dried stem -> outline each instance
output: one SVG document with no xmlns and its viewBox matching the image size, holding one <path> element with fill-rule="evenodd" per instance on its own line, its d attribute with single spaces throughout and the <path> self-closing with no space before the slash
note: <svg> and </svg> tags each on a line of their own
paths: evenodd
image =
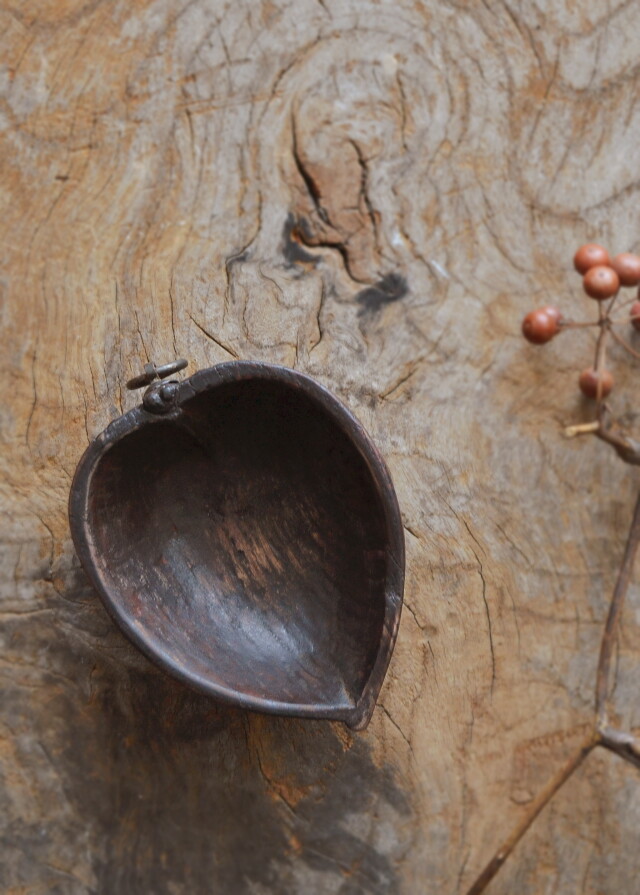
<svg viewBox="0 0 640 895">
<path fill-rule="evenodd" d="M 582 763 L 587 756 L 599 742 L 599 738 L 596 734 L 592 734 L 571 757 L 555 776 L 548 782 L 528 808 L 527 812 L 489 862 L 468 891 L 467 895 L 480 895 L 497 873 L 520 840 L 543 809 L 558 791 Z"/>
<path fill-rule="evenodd" d="M 586 423 L 569 426 L 565 428 L 564 433 L 567 438 L 572 438 L 579 435 L 596 433 L 600 430 L 600 421 L 596 420 Z"/>
<path fill-rule="evenodd" d="M 600 733 L 600 745 L 613 752 L 639 769 L 640 769 L 640 743 L 634 738 L 632 734 L 606 727 Z"/>
<path fill-rule="evenodd" d="M 594 725 L 592 733 L 539 793 L 512 832 L 488 863 L 468 891 L 467 895 L 481 895 L 540 813 L 597 745 L 614 753 L 640 770 L 640 743 L 632 734 L 610 727 L 608 723 L 607 706 L 611 691 L 610 679 L 612 655 L 640 541 L 640 495 L 639 491 L 619 572 L 610 602 L 602 638 L 596 676 Z M 611 422 L 608 408 L 603 399 L 601 374 L 605 367 L 608 334 L 635 358 L 640 359 L 640 353 L 613 329 L 615 321 L 610 317 L 619 296 L 617 292 L 606 308 L 600 303 L 598 309 L 598 321 L 582 323 L 565 320 L 560 325 L 564 328 L 595 326 L 600 328 L 595 347 L 594 368 L 598 376 L 596 402 L 596 419 L 590 422 L 567 427 L 564 433 L 569 437 L 585 434 L 593 434 L 613 447 L 623 460 L 632 465 L 640 465 L 640 443 L 617 431 Z M 622 309 L 629 303 L 622 303 Z"/>
<path fill-rule="evenodd" d="M 603 379 L 601 374 L 605 367 L 607 338 L 609 333 L 609 329 L 607 325 L 607 313 L 603 308 L 601 304 L 599 307 L 599 323 L 601 328 L 597 339 L 595 353 L 594 366 L 597 376 L 597 392 L 596 399 L 599 405 L 603 398 Z"/>
<path fill-rule="evenodd" d="M 614 339 L 617 342 L 629 353 L 636 359 L 640 359 L 640 353 L 635 350 L 628 342 L 611 328 L 610 331 L 611 335 Z"/>
<path fill-rule="evenodd" d="M 640 319 L 640 314 L 629 314 L 629 316 L 622 318 L 615 318 L 611 317 L 609 322 L 613 325 L 624 325 L 636 320 Z M 619 306 L 617 310 L 620 311 L 624 310 L 625 307 L 628 307 L 628 304 Z"/>
<path fill-rule="evenodd" d="M 599 325 L 599 321 L 589 321 L 581 322 L 569 320 L 563 317 L 559 322 L 560 329 L 588 328 L 591 328 Z"/>
<path fill-rule="evenodd" d="M 602 746 L 640 769 L 640 745 L 631 734 L 618 731 L 608 726 L 606 708 L 610 692 L 609 683 L 612 653 L 623 607 L 640 541 L 640 496 L 639 492 L 617 580 L 613 592 L 602 638 L 596 678 L 595 722 L 593 731 L 580 747 L 540 792 L 520 821 L 477 878 L 466 895 L 481 895 L 542 810 L 572 775 L 596 746 Z M 598 435 L 604 438 L 604 405 L 600 410 Z M 605 438 L 613 443 L 617 436 L 611 434 Z"/>
<path fill-rule="evenodd" d="M 634 296 L 624 301 L 619 304 L 617 310 L 621 311 L 633 305 L 638 299 L 637 295 L 634 294 Z"/>
<path fill-rule="evenodd" d="M 594 433 L 599 438 L 614 447 L 620 458 L 625 462 L 631 465 L 640 465 L 640 443 L 629 437 L 614 431 L 609 421 L 606 405 L 602 403 L 598 410 L 598 425 Z"/>
<path fill-rule="evenodd" d="M 634 563 L 640 541 L 640 492 L 637 498 L 633 517 L 621 565 L 611 601 L 602 639 L 597 671 L 596 686 L 596 711 L 597 723 L 600 728 L 606 726 L 606 705 L 609 694 L 609 681 L 611 658 L 624 602 L 631 578 Z"/>
<path fill-rule="evenodd" d="M 610 316 L 620 296 L 620 287 L 612 298 L 607 307 L 604 316 L 608 319 L 610 319 Z"/>
</svg>

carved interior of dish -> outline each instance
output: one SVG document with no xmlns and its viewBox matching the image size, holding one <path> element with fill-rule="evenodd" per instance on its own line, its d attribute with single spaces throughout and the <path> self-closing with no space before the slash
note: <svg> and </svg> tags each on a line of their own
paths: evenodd
<svg viewBox="0 0 640 895">
<path fill-rule="evenodd" d="M 184 401 L 178 414 L 137 427 L 107 447 L 92 470 L 86 505 L 86 523 L 91 535 L 91 554 L 101 589 L 146 649 L 195 684 L 242 703 L 264 703 L 299 710 L 321 706 L 362 726 L 370 709 L 359 703 L 378 659 L 385 626 L 387 640 L 396 638 L 386 602 L 394 557 L 390 555 L 388 518 L 369 464 L 337 419 L 306 392 L 283 380 L 254 378 L 221 383 Z"/>
</svg>

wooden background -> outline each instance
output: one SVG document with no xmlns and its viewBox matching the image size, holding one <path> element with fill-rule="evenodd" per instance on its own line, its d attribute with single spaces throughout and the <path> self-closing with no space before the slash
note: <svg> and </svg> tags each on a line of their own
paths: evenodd
<svg viewBox="0 0 640 895">
<path fill-rule="evenodd" d="M 590 362 L 590 335 L 568 333 L 540 351 L 520 340 L 519 321 L 527 310 L 553 300 L 573 315 L 594 313 L 570 265 L 577 244 L 595 237 L 617 251 L 638 248 L 639 4 L 625 0 L 459 2 L 344 0 L 115 0 L 5 0 L 0 10 L 2 391 L 0 812 L 3 894 L 245 895 L 463 892 L 543 784 L 588 729 L 600 630 L 639 479 L 604 444 L 562 438 L 562 425 L 589 417 L 576 389 L 577 373 Z M 161 364 L 181 355 L 196 369 L 235 357 L 278 362 L 312 374 L 340 396 L 368 428 L 390 465 L 403 513 L 408 555 L 406 601 L 396 651 L 371 726 L 359 735 L 333 724 L 262 717 L 217 706 L 168 679 L 134 651 L 109 621 L 74 558 L 65 514 L 70 478 L 87 441 L 140 398 L 122 389 L 149 357 Z M 614 756 L 594 754 L 536 823 L 490 888 L 491 893 L 630 893 L 638 889 L 640 778 Z M 640 590 L 632 588 L 619 643 L 615 700 L 623 724 L 639 725 Z M 617 355 L 618 407 L 634 421 L 633 369 Z"/>
</svg>

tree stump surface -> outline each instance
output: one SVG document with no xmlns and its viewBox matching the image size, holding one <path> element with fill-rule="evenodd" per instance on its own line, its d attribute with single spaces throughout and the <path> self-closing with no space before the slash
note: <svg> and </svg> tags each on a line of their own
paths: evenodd
<svg viewBox="0 0 640 895">
<path fill-rule="evenodd" d="M 524 344 L 518 330 L 525 311 L 552 302 L 576 317 L 594 313 L 570 264 L 576 246 L 593 239 L 618 252 L 639 248 L 637 150 L 640 134 L 636 79 L 640 6 L 630 3 L 497 3 L 343 0 L 287 2 L 13 0 L 2 5 L 1 89 L 3 398 L 0 406 L 2 483 L 0 889 L 5 893 L 100 895 L 462 893 L 589 727 L 601 630 L 631 514 L 639 477 L 595 439 L 564 440 L 562 426 L 590 418 L 577 389 L 577 374 L 592 361 L 589 332 L 564 334 L 542 350 Z M 132 648 L 111 622 L 85 578 L 70 543 L 66 506 L 71 477 L 84 447 L 111 420 L 140 401 L 123 386 L 149 360 L 162 363 L 187 356 L 191 372 L 233 358 L 272 361 L 310 374 L 336 393 L 366 426 L 390 466 L 403 515 L 407 553 L 405 604 L 396 649 L 370 728 L 354 735 L 341 725 L 260 716 L 218 705 L 165 676 Z M 640 780 L 633 767 L 595 752 L 535 823 L 488 890 L 498 893 L 633 893 L 639 873 Z M 640 590 L 632 587 L 617 651 L 616 711 L 627 729 L 639 726 Z M 616 406 L 633 423 L 633 367 L 615 350 Z"/>
</svg>

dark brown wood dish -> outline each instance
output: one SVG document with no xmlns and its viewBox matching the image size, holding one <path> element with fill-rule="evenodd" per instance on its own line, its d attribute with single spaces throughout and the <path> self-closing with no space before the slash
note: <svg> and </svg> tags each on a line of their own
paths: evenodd
<svg viewBox="0 0 640 895">
<path fill-rule="evenodd" d="M 110 613 L 133 643 L 167 671 L 214 698 L 253 710 L 298 717 L 339 719 L 356 729 L 368 724 L 394 647 L 402 604 L 404 569 L 403 528 L 394 489 L 384 462 L 362 426 L 340 402 L 311 378 L 286 368 L 251 362 L 233 362 L 204 370 L 164 391 L 170 403 L 160 412 L 149 401 L 114 421 L 88 448 L 78 466 L 70 493 L 70 528 L 80 560 Z"/>
</svg>

